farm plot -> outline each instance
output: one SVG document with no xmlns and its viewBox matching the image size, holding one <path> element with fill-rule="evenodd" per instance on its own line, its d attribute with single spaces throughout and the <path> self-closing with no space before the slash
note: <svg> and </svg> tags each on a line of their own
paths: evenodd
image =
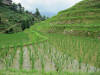
<svg viewBox="0 0 100 75">
<path fill-rule="evenodd" d="M 0 59 L 0 66 L 1 70 L 6 69 L 6 70 L 13 69 L 21 71 L 22 70 L 30 71 L 47 72 L 53 72 L 62 73 L 68 72 L 77 73 L 81 72 L 80 73 L 98 73 L 100 72 L 99 61 L 99 57 L 100 57 L 98 53 L 99 53 L 99 48 L 100 50 L 99 43 L 99 39 L 96 38 L 86 37 L 70 36 L 66 35 L 68 36 L 61 34 L 47 34 L 44 36 L 48 37 L 48 40 L 43 42 L 37 43 L 33 43 L 29 45 L 25 45 L 10 47 L 3 48 Z"/>
</svg>

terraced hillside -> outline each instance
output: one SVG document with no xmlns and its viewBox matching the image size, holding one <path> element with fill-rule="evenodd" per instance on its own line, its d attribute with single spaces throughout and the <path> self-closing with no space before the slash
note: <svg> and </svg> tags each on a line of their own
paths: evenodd
<svg viewBox="0 0 100 75">
<path fill-rule="evenodd" d="M 99 22 L 100 16 L 100 1 L 98 0 L 84 0 L 82 1 L 71 8 L 70 8 L 67 10 L 66 10 L 59 12 L 57 16 L 53 17 L 53 18 L 50 22 L 58 25 L 62 24 L 73 25 L 80 25 L 78 26 L 83 25 L 89 25 L 96 26 L 100 24 L 100 20 Z"/>
<path fill-rule="evenodd" d="M 88 35 L 88 32 L 92 31 L 90 32 L 92 32 L 90 35 L 94 35 L 92 33 L 96 33 L 96 31 L 99 37 L 100 33 L 99 35 L 98 32 L 99 33 L 100 30 L 100 20 L 99 22 L 100 16 L 100 0 L 82 0 L 82 1 L 78 3 L 74 6 L 66 10 L 64 10 L 60 12 L 55 16 L 51 18 L 46 21 L 39 24 L 40 25 L 42 26 L 40 27 L 39 25 L 39 28 L 37 28 L 38 30 L 46 32 L 60 32 L 60 31 L 68 33 L 74 32 L 75 33 L 76 31 L 76 34 L 84 33 L 83 32 L 83 30 L 85 34 Z M 46 27 L 45 28 L 45 29 L 42 28 Z M 80 30 L 80 33 L 79 32 Z"/>
</svg>

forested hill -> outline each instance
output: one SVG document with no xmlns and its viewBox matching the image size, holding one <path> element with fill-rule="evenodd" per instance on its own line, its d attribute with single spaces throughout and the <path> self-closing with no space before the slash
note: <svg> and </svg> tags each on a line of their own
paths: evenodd
<svg viewBox="0 0 100 75">
<path fill-rule="evenodd" d="M 8 6 L 3 4 L 1 5 L 0 6 L 0 32 L 2 32 L 9 28 L 10 27 L 12 27 L 9 32 L 18 32 L 24 30 L 24 29 L 30 27 L 28 26 L 32 24 L 34 20 L 32 19 L 34 19 L 32 15 L 25 12 L 24 13 L 24 9 L 23 11 L 18 9 L 19 10 L 16 10 L 16 6 L 12 5 L 13 6 Z"/>
<path fill-rule="evenodd" d="M 36 12 L 34 14 L 30 12 L 25 10 L 24 7 L 22 7 L 20 3 L 18 4 L 12 3 L 11 5 L 7 5 L 2 3 L 0 3 L 0 33 L 6 33 L 4 32 L 9 33 L 11 33 L 20 32 L 26 29 L 27 28 L 28 28 L 36 22 L 41 22 L 39 21 L 45 20 L 45 17 L 41 16 L 41 15 L 38 9 L 36 9 Z"/>
</svg>

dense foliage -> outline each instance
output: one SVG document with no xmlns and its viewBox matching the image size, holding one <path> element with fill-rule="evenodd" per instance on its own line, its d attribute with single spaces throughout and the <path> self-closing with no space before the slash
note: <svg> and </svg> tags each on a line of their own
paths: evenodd
<svg viewBox="0 0 100 75">
<path fill-rule="evenodd" d="M 42 16 L 39 11 L 39 8 L 38 10 L 37 8 L 35 13 L 31 13 L 31 12 L 25 10 L 23 6 L 22 8 L 22 6 L 19 2 L 19 4 L 12 3 L 12 4 L 8 6 L 9 5 L 1 4 L 0 7 L 0 31 L 4 33 L 4 32 L 9 33 L 21 32 L 22 31 L 26 29 L 26 28 L 30 28 L 30 26 L 37 22 L 38 22 L 42 21 L 46 19 L 46 17 Z"/>
</svg>

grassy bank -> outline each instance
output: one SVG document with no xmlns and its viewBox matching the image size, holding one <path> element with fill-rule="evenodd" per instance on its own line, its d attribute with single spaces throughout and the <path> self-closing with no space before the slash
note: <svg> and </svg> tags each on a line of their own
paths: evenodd
<svg viewBox="0 0 100 75">
<path fill-rule="evenodd" d="M 64 73 L 60 72 L 62 73 L 52 72 L 42 72 L 34 71 L 30 71 L 20 70 L 22 71 L 12 70 L 7 71 L 5 70 L 0 70 L 0 75 L 99 75 L 99 73 L 77 73 L 63 72 Z"/>
</svg>

